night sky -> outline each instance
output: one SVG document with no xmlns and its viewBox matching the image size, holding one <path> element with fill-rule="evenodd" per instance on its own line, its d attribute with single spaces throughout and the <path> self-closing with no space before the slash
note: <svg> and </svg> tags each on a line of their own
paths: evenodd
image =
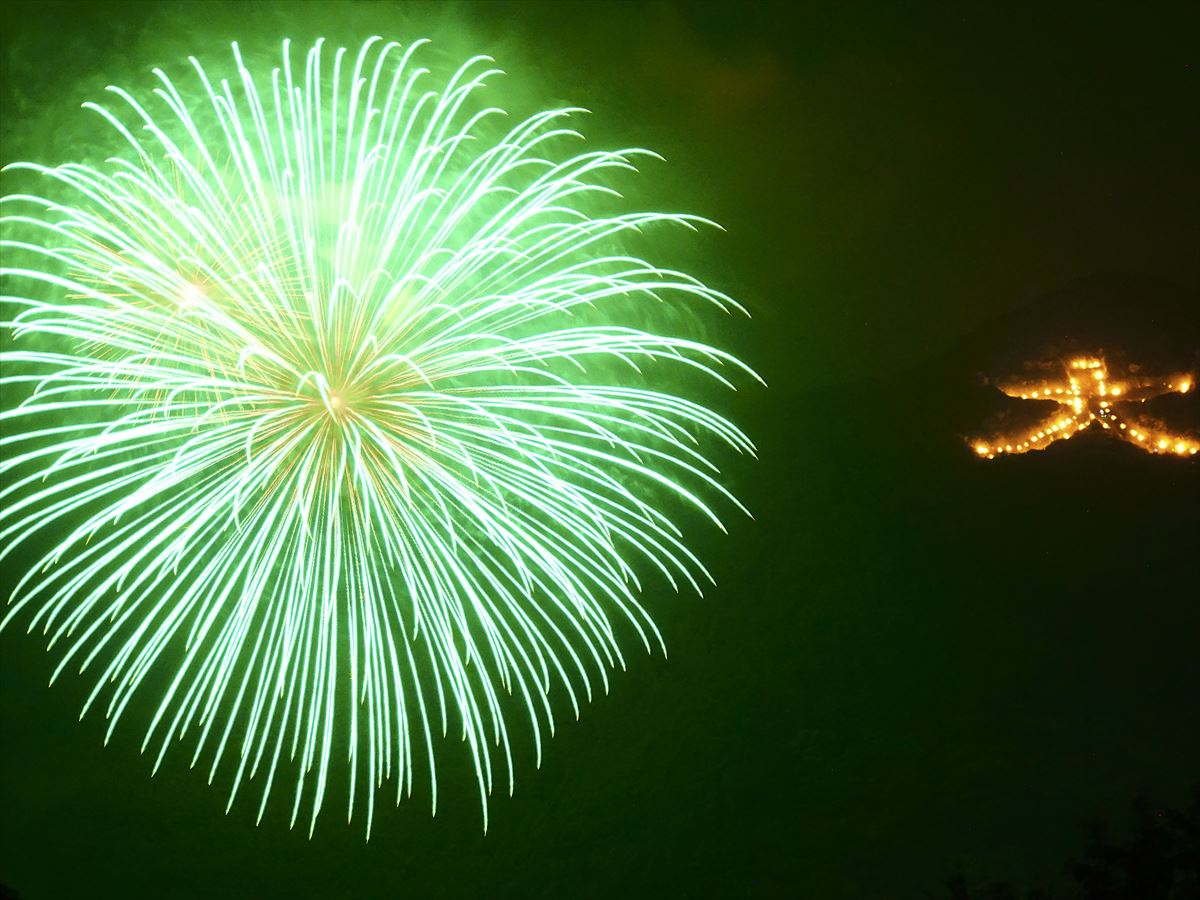
<svg viewBox="0 0 1200 900">
<path fill-rule="evenodd" d="M 41 4 L 4 3 L 0 159 L 69 159 L 97 133 L 77 105 L 109 83 L 145 83 L 149 67 L 226 54 L 229 41 L 270 49 L 284 36 L 356 44 L 374 32 L 403 42 L 428 34 L 452 53 L 490 52 L 508 72 L 503 95 L 532 108 L 568 102 L 594 110 L 584 128 L 596 146 L 646 145 L 667 158 L 640 178 L 634 205 L 689 210 L 722 223 L 675 251 L 689 270 L 743 302 L 754 318 L 728 322 L 714 339 L 752 364 L 770 384 L 719 401 L 759 446 L 760 460 L 725 459 L 728 483 L 754 514 L 721 535 L 697 522 L 691 542 L 719 583 L 698 600 L 648 579 L 644 600 L 666 637 L 669 659 L 629 648 L 629 669 L 573 723 L 566 714 L 537 771 L 520 741 L 515 797 L 495 796 L 484 836 L 472 776 L 451 739 L 441 757 L 439 815 L 431 819 L 426 795 L 377 814 L 371 842 L 328 807 L 313 838 L 288 828 L 284 801 L 255 828 L 251 796 L 224 815 L 225 792 L 178 752 L 152 780 L 132 721 L 104 748 L 102 715 L 76 721 L 91 682 L 68 677 L 46 688 L 56 658 L 19 626 L 0 634 L 0 880 L 26 900 L 126 898 L 722 897 L 939 898 L 947 876 L 1064 889 L 1093 819 L 1124 827 L 1136 796 L 1180 808 L 1200 782 L 1200 556 L 1197 552 L 1200 462 L 1152 458 L 1115 442 L 1091 439 L 991 464 L 974 458 L 964 440 L 990 407 L 978 375 L 1072 333 L 1188 361 L 1200 358 L 1200 15 L 1196 4 L 1038 4 L 508 3 Z M 1195 423 L 1195 405 L 1178 404 L 1173 414 Z M 4 596 L 21 573 L 0 573 Z"/>
</svg>

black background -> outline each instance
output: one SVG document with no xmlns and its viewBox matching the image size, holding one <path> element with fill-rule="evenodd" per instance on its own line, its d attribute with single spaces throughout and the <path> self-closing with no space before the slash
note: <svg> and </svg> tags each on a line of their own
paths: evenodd
<svg viewBox="0 0 1200 900">
<path fill-rule="evenodd" d="M 935 894 L 949 873 L 1058 886 L 1091 817 L 1121 818 L 1138 792 L 1178 805 L 1200 779 L 1196 464 L 1148 458 L 1118 444 L 1090 441 L 989 466 L 972 458 L 960 440 L 975 412 L 970 376 L 1011 340 L 1041 341 L 1040 323 L 1070 295 L 1085 333 L 1095 317 L 1135 313 L 1195 352 L 1200 214 L 1197 14 L 1186 5 L 629 3 L 323 4 L 110 3 L 4 5 L 3 160 L 35 156 L 52 140 L 46 122 L 69 121 L 83 92 L 162 62 L 154 48 L 182 43 L 213 56 L 248 31 L 353 42 L 375 32 L 404 41 L 417 28 L 493 54 L 537 103 L 576 102 L 597 111 L 586 128 L 597 144 L 638 143 L 664 153 L 645 190 L 652 203 L 710 215 L 728 230 L 697 237 L 690 268 L 747 305 L 754 318 L 721 336 L 771 383 L 724 403 L 760 447 L 761 462 L 728 461 L 729 482 L 756 517 L 732 522 L 728 538 L 697 530 L 694 542 L 719 582 L 700 600 L 649 587 L 646 598 L 668 641 L 670 659 L 631 652 L 629 670 L 574 723 L 567 715 L 538 772 L 521 757 L 515 798 L 495 797 L 485 837 L 468 772 L 446 767 L 436 819 L 423 796 L 378 814 L 371 842 L 329 808 L 311 840 L 278 809 L 256 828 L 250 801 L 224 814 L 224 795 L 179 756 L 152 780 L 131 726 L 102 748 L 102 717 L 75 721 L 89 684 L 69 678 L 46 689 L 54 658 L 18 626 L 0 636 L 0 879 L 27 900 L 90 898 L 709 897 L 917 897 Z"/>
</svg>

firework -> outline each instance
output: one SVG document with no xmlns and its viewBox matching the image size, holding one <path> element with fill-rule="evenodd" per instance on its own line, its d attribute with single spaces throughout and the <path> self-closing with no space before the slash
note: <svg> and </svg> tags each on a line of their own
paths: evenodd
<svg viewBox="0 0 1200 900">
<path fill-rule="evenodd" d="M 24 612 L 60 655 L 54 677 L 70 667 L 96 678 L 84 710 L 102 706 L 110 736 L 136 695 L 150 698 L 143 748 L 159 767 L 169 746 L 188 737 L 194 764 L 230 774 L 229 802 L 256 777 L 260 820 L 277 777 L 294 777 L 291 823 L 307 808 L 310 834 L 332 778 L 346 776 L 348 816 L 363 802 L 369 835 L 377 790 L 394 779 L 398 803 L 427 768 L 436 812 L 435 744 L 456 729 L 474 765 L 486 829 L 488 796 L 498 780 L 513 788 L 511 720 L 527 721 L 539 761 L 556 693 L 575 711 L 623 660 L 618 638 L 623 620 L 649 649 L 662 638 L 638 599 L 643 568 L 695 589 L 706 575 L 675 519 L 690 506 L 720 525 L 711 500 L 736 504 L 709 458 L 717 445 L 752 454 L 750 441 L 724 417 L 667 389 L 677 375 L 704 375 L 726 384 L 754 373 L 730 355 L 694 339 L 638 329 L 661 309 L 739 311 L 725 294 L 622 250 L 649 228 L 704 224 L 692 215 L 601 211 L 617 197 L 610 180 L 649 151 L 579 152 L 569 108 L 538 112 L 505 131 L 495 128 L 501 111 L 477 105 L 491 60 L 476 56 L 432 90 L 417 50 L 373 38 L 356 53 L 313 46 L 295 66 L 286 41 L 279 68 L 255 76 L 234 44 L 235 76 L 212 78 L 195 58 L 186 83 L 155 70 L 158 86 L 145 99 L 111 86 L 112 106 L 87 103 L 121 138 L 119 153 L 99 166 L 14 164 L 50 187 L 3 198 L 8 302 L 0 559 L 25 566 L 3 625 Z"/>
</svg>

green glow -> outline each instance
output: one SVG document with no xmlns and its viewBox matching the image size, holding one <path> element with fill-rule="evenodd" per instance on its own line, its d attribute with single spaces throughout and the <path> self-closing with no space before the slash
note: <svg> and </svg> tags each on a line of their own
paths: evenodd
<svg viewBox="0 0 1200 900">
<path fill-rule="evenodd" d="M 502 111 L 471 108 L 483 80 L 498 73 L 483 56 L 468 61 L 437 91 L 414 51 L 374 38 L 356 52 L 311 50 L 297 68 L 285 41 L 281 68 L 252 76 L 233 45 L 239 76 L 225 83 L 192 59 L 200 100 L 192 103 L 161 70 L 156 96 L 139 99 L 114 86 L 114 109 L 86 103 L 120 133 L 128 148 L 102 166 L 13 164 L 47 179 L 53 191 L 4 197 L 2 222 L 35 237 L 3 240 L 12 313 L 1 384 L 24 401 L 5 409 L 0 560 L 32 560 L 0 628 L 26 609 L 68 666 L 97 673 L 87 707 L 103 705 L 110 734 L 140 687 L 160 698 L 142 742 L 160 764 L 169 745 L 190 733 L 213 778 L 222 759 L 235 764 L 229 804 L 245 780 L 262 777 L 260 820 L 277 774 L 293 772 L 292 824 L 307 801 L 312 832 L 334 764 L 348 766 L 348 816 L 365 795 L 368 834 L 378 786 L 395 777 L 398 803 L 427 762 L 436 811 L 435 736 L 458 726 L 476 771 L 484 819 L 501 755 L 510 793 L 513 775 L 505 697 L 524 709 L 540 759 L 543 729 L 552 734 L 551 688 L 562 689 L 574 710 L 622 659 L 614 620 L 629 621 L 648 650 L 662 638 L 639 601 L 635 567 L 647 562 L 674 585 L 707 577 L 661 498 L 668 493 L 720 524 L 706 497 L 731 498 L 704 452 L 709 442 L 753 453 L 747 437 L 717 413 L 653 387 L 664 372 L 755 375 L 730 355 L 700 342 L 631 328 L 667 299 L 734 312 L 735 302 L 689 276 L 623 253 L 617 243 L 658 225 L 701 225 L 695 216 L 659 213 L 593 214 L 591 205 L 618 196 L 604 181 L 649 151 L 554 153 L 580 137 L 564 125 L 574 109 L 540 111 L 494 139 L 483 133 Z"/>
</svg>

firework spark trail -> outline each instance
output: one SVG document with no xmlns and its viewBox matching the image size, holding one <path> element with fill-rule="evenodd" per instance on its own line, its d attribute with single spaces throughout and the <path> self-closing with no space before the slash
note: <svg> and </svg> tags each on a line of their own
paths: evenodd
<svg viewBox="0 0 1200 900">
<path fill-rule="evenodd" d="M 192 57 L 201 100 L 193 103 L 157 68 L 156 114 L 119 87 L 115 110 L 88 102 L 122 137 L 128 151 L 100 167 L 14 163 L 56 186 L 48 197 L 17 194 L 2 199 L 3 224 L 35 235 L 2 246 L 34 262 L 1 270 L 11 282 L 50 289 L 53 300 L 11 295 L 2 385 L 26 399 L 3 411 L 0 560 L 36 554 L 0 628 L 25 609 L 62 655 L 53 677 L 71 666 L 100 673 L 83 710 L 102 704 L 111 734 L 139 688 L 161 695 L 143 740 L 159 767 L 170 743 L 194 733 L 193 766 L 208 752 L 210 782 L 229 753 L 236 758 L 229 805 L 245 781 L 261 776 L 260 820 L 280 769 L 294 768 L 293 825 L 307 797 L 312 832 L 337 755 L 348 765 L 348 817 L 363 794 L 369 835 L 377 789 L 394 776 L 398 799 L 411 794 L 416 766 L 427 763 L 436 812 L 435 738 L 458 721 L 475 769 L 485 824 L 499 750 L 510 793 L 514 780 L 505 697 L 524 707 L 540 762 L 543 728 L 554 733 L 550 691 L 560 686 L 575 712 L 622 659 L 614 620 L 630 622 L 647 650 L 662 639 L 637 597 L 639 559 L 677 586 L 708 577 L 661 499 L 667 493 L 721 525 L 707 497 L 734 503 L 705 451 L 711 441 L 753 454 L 751 442 L 725 418 L 679 395 L 624 383 L 614 365 L 649 383 L 664 363 L 732 385 L 726 374 L 757 376 L 731 355 L 699 342 L 621 325 L 620 310 L 682 298 L 730 312 L 741 307 L 692 277 L 610 249 L 651 226 L 704 224 L 699 217 L 662 213 L 588 214 L 588 203 L 618 194 L 604 182 L 649 151 L 590 151 L 555 161 L 554 147 L 580 136 L 564 124 L 577 109 L 539 111 L 490 143 L 480 135 L 499 109 L 468 113 L 468 101 L 496 71 L 483 56 L 465 62 L 441 90 L 426 89 L 415 51 L 374 37 L 355 55 L 314 46 L 296 70 L 288 43 L 267 84 L 251 75 L 234 44 L 237 79 L 214 82 Z"/>
</svg>

